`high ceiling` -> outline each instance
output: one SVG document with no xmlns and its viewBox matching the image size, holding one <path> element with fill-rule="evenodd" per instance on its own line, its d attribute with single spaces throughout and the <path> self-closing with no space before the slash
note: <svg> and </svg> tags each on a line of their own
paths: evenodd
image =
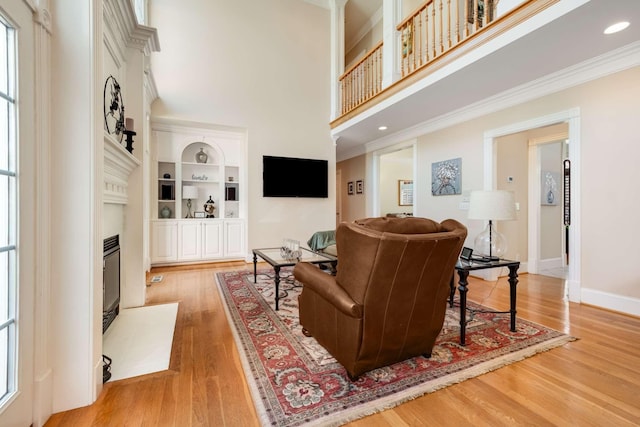
<svg viewBox="0 0 640 427">
<path fill-rule="evenodd" d="M 429 82 L 418 90 L 409 88 L 404 95 L 395 97 L 354 118 L 332 130 L 332 137 L 337 138 L 338 159 L 368 143 L 383 140 L 393 141 L 393 135 L 490 97 L 502 93 L 625 46 L 631 47 L 630 52 L 640 64 L 640 0 L 562 0 L 524 24 L 532 28 L 527 32 L 512 31 L 508 44 L 495 39 L 490 46 L 485 46 L 486 54 L 471 62 L 468 58 L 463 58 L 444 72 L 429 77 Z M 382 0 L 349 0 L 347 4 L 349 19 L 366 24 L 372 14 L 379 9 Z M 612 35 L 603 35 L 604 27 L 621 20 L 628 20 L 631 24 L 625 31 Z M 377 128 L 383 124 L 389 129 L 382 134 Z"/>
</svg>

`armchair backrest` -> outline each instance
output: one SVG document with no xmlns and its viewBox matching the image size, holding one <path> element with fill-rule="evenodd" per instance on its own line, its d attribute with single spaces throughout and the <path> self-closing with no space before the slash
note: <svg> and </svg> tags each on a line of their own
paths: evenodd
<svg viewBox="0 0 640 427">
<path fill-rule="evenodd" d="M 411 351 L 408 347 L 419 341 L 411 336 L 435 333 L 434 340 L 442 325 L 453 271 L 467 234 L 466 227 L 453 219 L 438 223 L 427 218 L 375 218 L 339 224 L 336 234 L 339 262 L 336 281 L 355 301 L 363 305 L 363 330 L 360 358 L 394 358 L 390 355 L 378 355 L 384 349 L 394 349 L 402 352 Z"/>
</svg>

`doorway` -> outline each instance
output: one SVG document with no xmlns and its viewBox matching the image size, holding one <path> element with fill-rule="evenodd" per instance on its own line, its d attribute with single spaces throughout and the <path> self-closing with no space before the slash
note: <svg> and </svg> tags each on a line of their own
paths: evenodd
<svg viewBox="0 0 640 427">
<path fill-rule="evenodd" d="M 563 216 L 565 197 L 563 181 L 564 162 L 569 156 L 569 137 L 566 123 L 558 125 L 560 132 L 556 133 L 549 133 L 541 137 L 529 139 L 529 194 L 530 206 L 528 214 L 530 226 L 529 230 L 529 272 L 563 279 L 567 277 L 568 256 L 569 252 L 568 235 Z"/>
<path fill-rule="evenodd" d="M 573 302 L 580 302 L 581 298 L 580 269 L 580 221 L 581 217 L 580 204 L 580 109 L 572 109 L 553 114 L 517 123 L 485 132 L 484 139 L 484 189 L 488 190 L 500 188 L 503 176 L 498 174 L 498 163 L 497 142 L 498 138 L 505 136 L 549 126 L 564 123 L 568 130 L 566 139 L 571 146 L 567 156 L 571 163 L 571 199 L 570 224 L 566 244 L 572 259 L 566 270 L 565 288 L 568 299 Z M 535 258 L 540 244 L 539 221 L 540 215 L 531 213 L 541 202 L 541 184 L 539 172 L 532 178 L 531 171 L 538 171 L 537 156 L 529 155 L 529 183 L 536 181 L 537 191 L 529 191 L 526 202 L 528 206 L 527 213 L 527 223 L 528 247 L 526 259 L 521 259 L 526 265 L 527 271 L 536 271 L 539 267 L 536 263 L 540 258 Z"/>
<path fill-rule="evenodd" d="M 400 217 L 413 216 L 414 212 L 413 193 L 414 171 L 414 145 L 397 147 L 377 153 L 378 172 L 375 192 L 376 196 L 375 216 L 393 216 Z"/>
</svg>

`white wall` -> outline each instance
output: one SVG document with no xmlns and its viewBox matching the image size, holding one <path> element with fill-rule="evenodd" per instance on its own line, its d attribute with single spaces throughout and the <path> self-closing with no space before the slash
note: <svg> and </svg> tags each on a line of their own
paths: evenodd
<svg viewBox="0 0 640 427">
<path fill-rule="evenodd" d="M 153 105 L 152 112 L 155 117 L 167 117 L 246 129 L 248 137 L 248 205 L 249 248 L 278 244 L 285 236 L 305 241 L 317 230 L 333 229 L 335 225 L 335 149 L 329 135 L 330 103 L 329 59 L 330 55 L 330 11 L 296 0 L 251 1 L 239 0 L 220 2 L 185 0 L 176 8 L 174 0 L 153 0 L 150 11 L 150 25 L 159 29 L 162 52 L 152 54 L 152 64 L 160 97 Z M 317 158 L 329 160 L 329 199 L 262 198 L 262 155 Z"/>
<path fill-rule="evenodd" d="M 636 301 L 640 296 L 640 277 L 637 266 L 633 263 L 620 262 L 619 256 L 633 252 L 640 238 L 640 229 L 634 220 L 634 213 L 640 211 L 640 198 L 636 197 L 635 183 L 640 181 L 640 169 L 635 164 L 640 152 L 640 146 L 637 142 L 640 129 L 637 113 L 640 109 L 640 68 L 633 68 L 496 113 L 487 115 L 452 127 L 419 137 L 418 164 L 429 165 L 433 162 L 462 156 L 462 178 L 463 194 L 472 189 L 483 188 L 483 133 L 488 130 L 574 108 L 580 108 L 580 143 L 582 179 L 581 209 L 582 227 L 580 231 L 582 244 L 581 279 L 583 294 L 593 295 L 599 292 L 612 299 Z M 471 239 L 481 231 L 482 223 L 466 220 L 466 211 L 458 208 L 462 196 L 433 197 L 429 192 L 430 168 L 425 166 L 416 172 L 423 190 L 416 194 L 417 214 L 440 220 L 451 216 L 468 225 Z M 595 296 L 589 303 L 599 304 Z"/>
</svg>

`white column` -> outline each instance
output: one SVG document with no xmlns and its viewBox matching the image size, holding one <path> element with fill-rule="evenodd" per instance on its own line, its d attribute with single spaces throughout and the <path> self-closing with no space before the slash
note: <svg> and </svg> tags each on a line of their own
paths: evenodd
<svg viewBox="0 0 640 427">
<path fill-rule="evenodd" d="M 344 71 L 344 64 L 345 48 L 344 35 L 345 5 L 347 0 L 332 0 L 330 5 L 331 11 L 331 121 L 340 116 L 340 85 L 338 80 Z"/>
<path fill-rule="evenodd" d="M 51 219 L 49 214 L 41 215 L 35 223 L 36 268 L 34 325 L 35 323 L 34 356 L 34 384 L 33 425 L 42 426 L 53 412 L 53 373 L 51 357 L 51 246 Z M 50 132 L 51 98 L 51 18 L 48 8 L 48 1 L 42 0 L 34 13 L 35 33 L 35 101 L 37 122 L 34 124 L 37 159 L 37 166 L 35 208 L 38 213 L 51 212 L 51 166 L 50 162 L 51 148 Z"/>
<path fill-rule="evenodd" d="M 103 251 L 102 228 L 103 144 L 103 92 L 102 63 L 103 41 L 102 22 L 103 0 L 80 2 L 69 0 L 51 1 L 52 24 L 51 55 L 51 98 L 53 103 L 51 113 L 51 166 L 51 209 L 42 215 L 50 215 L 52 248 L 51 257 L 51 354 L 53 369 L 53 411 L 57 412 L 88 405 L 94 402 L 102 388 L 102 262 Z"/>
<path fill-rule="evenodd" d="M 382 88 L 384 89 L 400 79 L 399 54 L 400 36 L 396 29 L 396 26 L 400 19 L 402 11 L 402 0 L 383 0 L 383 71 Z"/>
</svg>

